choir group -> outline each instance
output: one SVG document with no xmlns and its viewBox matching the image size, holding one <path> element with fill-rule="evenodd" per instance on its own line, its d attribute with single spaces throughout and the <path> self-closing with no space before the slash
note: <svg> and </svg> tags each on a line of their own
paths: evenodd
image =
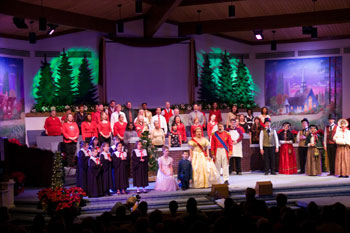
<svg viewBox="0 0 350 233">
<path fill-rule="evenodd" d="M 254 117 L 251 109 L 247 109 L 247 115 L 240 114 L 235 104 L 228 114 L 226 122 L 222 122 L 221 112 L 215 102 L 210 110 L 208 122 L 200 105 L 194 104 L 192 112 L 188 114 L 189 132 L 191 139 L 187 138 L 186 127 L 183 122 L 178 109 L 170 109 L 170 103 L 166 101 L 164 110 L 157 108 L 154 116 L 147 108 L 147 104 L 143 103 L 137 113 L 132 107 L 131 102 L 127 102 L 123 112 L 121 105 L 112 100 L 107 110 L 102 104 L 96 105 L 96 111 L 90 114 L 84 112 L 84 106 L 80 106 L 74 117 L 69 108 L 61 120 L 56 115 L 54 109 L 45 122 L 46 135 L 53 136 L 63 135 L 64 150 L 67 156 L 69 166 L 74 166 L 74 159 L 78 138 L 81 133 L 83 140 L 78 154 L 77 177 L 77 185 L 83 187 L 91 197 L 110 195 L 110 190 L 115 190 L 119 194 L 124 194 L 129 186 L 128 178 L 129 170 L 129 156 L 131 156 L 131 172 L 133 176 L 133 183 L 138 192 L 146 192 L 145 188 L 148 184 L 148 155 L 141 142 L 136 142 L 136 148 L 129 154 L 124 151 L 124 147 L 132 137 L 140 137 L 143 131 L 150 131 L 150 137 L 155 147 L 163 148 L 163 154 L 158 160 L 159 167 L 155 189 L 163 191 L 173 191 L 179 188 L 186 189 L 191 185 L 195 188 L 205 188 L 220 182 L 220 173 L 222 172 L 223 182 L 227 184 L 234 167 L 237 175 L 241 175 L 242 141 L 244 133 L 250 133 L 250 144 L 257 144 L 264 160 L 265 174 L 294 174 L 298 173 L 293 143 L 298 143 L 300 173 L 305 173 L 312 176 L 322 174 L 322 161 L 325 157 L 324 151 L 327 151 L 330 175 L 345 177 L 350 176 L 350 133 L 347 120 L 341 118 L 336 126 L 334 114 L 329 116 L 329 124 L 322 134 L 316 125 L 310 125 L 305 117 L 301 122 L 303 128 L 299 132 L 290 130 L 291 126 L 290 122 L 284 122 L 282 128 L 278 131 L 271 128 L 271 119 L 265 106 L 261 110 L 261 115 Z M 173 160 L 169 155 L 169 147 L 181 147 L 184 142 L 190 146 L 190 154 L 184 151 L 183 158 L 179 164 L 178 173 L 179 185 L 174 177 L 172 164 Z M 276 156 L 279 151 L 279 166 L 276 170 Z M 206 128 L 208 139 L 203 135 Z M 168 146 L 165 146 L 167 138 Z"/>
</svg>

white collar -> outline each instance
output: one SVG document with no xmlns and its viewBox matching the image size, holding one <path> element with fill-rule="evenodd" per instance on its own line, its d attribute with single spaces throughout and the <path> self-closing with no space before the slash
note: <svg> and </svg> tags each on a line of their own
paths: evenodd
<svg viewBox="0 0 350 233">
<path fill-rule="evenodd" d="M 121 152 L 117 151 L 115 152 L 114 153 L 117 158 L 119 158 L 124 157 L 125 159 L 126 155 L 126 152 Z"/>
<path fill-rule="evenodd" d="M 84 153 L 86 157 L 90 157 L 89 151 L 84 149 L 84 148 L 79 149 L 84 152 L 82 153 Z"/>
<path fill-rule="evenodd" d="M 100 164 L 100 160 L 97 161 L 98 157 L 91 156 L 90 159 L 94 161 L 95 163 L 95 164 L 99 165 Z"/>
<path fill-rule="evenodd" d="M 108 153 L 110 156 L 110 153 L 102 152 L 101 154 L 103 155 L 105 160 L 110 160 L 109 156 L 108 158 Z"/>
<path fill-rule="evenodd" d="M 134 149 L 135 152 L 137 157 L 141 157 L 141 150 L 143 154 L 142 155 L 143 157 L 147 156 L 147 153 L 145 149 L 140 150 L 138 149 Z"/>
</svg>

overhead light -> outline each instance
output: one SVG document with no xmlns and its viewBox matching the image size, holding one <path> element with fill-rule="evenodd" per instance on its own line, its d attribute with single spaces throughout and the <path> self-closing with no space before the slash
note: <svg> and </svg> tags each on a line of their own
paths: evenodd
<svg viewBox="0 0 350 233">
<path fill-rule="evenodd" d="M 274 30 L 272 31 L 273 35 L 273 39 L 271 43 L 271 49 L 272 51 L 276 51 L 277 49 L 277 43 L 275 39 L 275 35 L 276 31 Z"/>
<path fill-rule="evenodd" d="M 122 20 L 122 14 L 121 12 L 122 4 L 118 4 L 119 11 L 119 15 L 120 21 L 118 23 L 117 29 L 118 33 L 123 33 L 124 31 L 124 22 Z"/>
<path fill-rule="evenodd" d="M 13 22 L 17 28 L 22 29 L 28 29 L 28 25 L 25 23 L 25 19 L 23 18 L 13 17 Z"/>
<path fill-rule="evenodd" d="M 40 17 L 39 20 L 39 30 L 42 31 L 46 31 L 47 29 L 47 19 L 43 17 Z"/>
<path fill-rule="evenodd" d="M 235 5 L 229 5 L 228 8 L 228 13 L 229 17 L 235 17 Z"/>
<path fill-rule="evenodd" d="M 47 33 L 48 35 L 52 35 L 55 31 L 58 26 L 59 25 L 52 24 L 48 24 L 49 28 L 48 32 Z"/>
<path fill-rule="evenodd" d="M 263 34 L 263 30 L 254 30 L 253 32 L 255 36 L 256 39 L 259 40 L 263 40 L 264 39 Z"/>
<path fill-rule="evenodd" d="M 311 36 L 311 38 L 315 39 L 318 38 L 318 32 L 317 27 L 312 27 Z"/>
<path fill-rule="evenodd" d="M 143 10 L 142 7 L 142 0 L 135 0 L 135 12 L 139 14 L 140 12 L 141 14 Z"/>
</svg>

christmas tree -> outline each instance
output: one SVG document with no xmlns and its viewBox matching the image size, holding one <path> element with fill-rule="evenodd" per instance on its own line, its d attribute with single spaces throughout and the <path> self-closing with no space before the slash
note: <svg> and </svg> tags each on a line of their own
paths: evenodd
<svg viewBox="0 0 350 233">
<path fill-rule="evenodd" d="M 213 71 L 210 67 L 210 63 L 209 56 L 208 54 L 204 54 L 204 62 L 202 70 L 200 76 L 200 87 L 198 92 L 200 101 L 207 103 L 212 103 L 216 101 L 217 101 L 216 86 L 213 75 Z"/>
<path fill-rule="evenodd" d="M 73 103 L 75 95 L 74 88 L 74 84 L 72 74 L 72 67 L 65 52 L 66 51 L 63 51 L 58 69 L 58 76 L 56 83 L 56 94 L 55 92 L 57 104 L 62 105 L 70 105 Z"/>
<path fill-rule="evenodd" d="M 92 72 L 90 68 L 89 69 L 89 64 L 85 54 L 81 64 L 79 68 L 79 72 L 77 88 L 78 93 L 77 94 L 76 98 L 76 102 L 80 104 L 93 104 L 97 102 L 97 99 L 96 94 L 97 90 L 96 85 L 93 84 L 92 79 L 93 81 Z"/>
<path fill-rule="evenodd" d="M 50 65 L 47 61 L 45 56 L 44 60 L 40 69 L 40 80 L 38 86 L 37 93 L 36 91 L 37 99 L 36 97 L 37 104 L 44 105 L 52 105 L 54 101 L 55 98 L 53 90 L 55 90 L 54 80 L 52 76 L 52 71 L 51 73 Z"/>
<path fill-rule="evenodd" d="M 9 95 L 9 81 L 8 72 L 5 72 L 3 79 L 2 92 L 4 94 L 8 93 L 6 94 Z"/>
<path fill-rule="evenodd" d="M 51 179 L 51 188 L 56 189 L 54 188 L 59 188 L 63 187 L 64 183 L 64 171 L 63 160 L 62 156 L 60 152 L 56 152 L 54 155 L 53 170 L 52 176 Z"/>
<path fill-rule="evenodd" d="M 151 141 L 149 131 L 145 130 L 147 131 L 142 132 L 140 139 L 140 140 L 142 143 L 142 148 L 146 150 L 149 157 L 148 163 L 149 167 L 148 165 L 150 171 L 157 171 L 158 169 L 157 152 L 157 148 L 153 146 L 152 142 Z"/>
<path fill-rule="evenodd" d="M 219 81 L 218 79 L 219 85 L 219 89 L 217 93 L 219 102 L 224 103 L 234 103 L 235 99 L 235 97 L 233 91 L 233 77 L 232 79 L 233 70 L 230 63 L 228 53 L 225 51 L 223 55 L 221 63 L 219 67 Z"/>
<path fill-rule="evenodd" d="M 250 108 L 255 106 L 254 98 L 256 94 L 255 85 L 247 67 L 246 66 L 243 62 L 244 61 L 240 61 L 238 64 L 236 74 L 237 75 L 233 82 L 233 86 L 234 94 L 236 98 L 239 107 L 241 107 Z"/>
</svg>

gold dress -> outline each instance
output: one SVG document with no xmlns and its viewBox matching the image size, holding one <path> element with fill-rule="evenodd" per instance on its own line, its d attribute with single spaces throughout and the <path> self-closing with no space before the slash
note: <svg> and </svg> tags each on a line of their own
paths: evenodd
<svg viewBox="0 0 350 233">
<path fill-rule="evenodd" d="M 208 160 L 199 146 L 192 140 L 191 139 L 188 143 L 192 148 L 192 154 L 193 186 L 195 188 L 207 188 L 212 186 L 212 184 L 218 184 L 220 181 L 220 175 L 216 168 L 216 167 L 212 159 L 209 162 Z M 200 139 L 195 138 L 197 142 L 201 145 L 204 150 L 209 146 L 209 141 L 205 138 L 203 137 Z"/>
</svg>

